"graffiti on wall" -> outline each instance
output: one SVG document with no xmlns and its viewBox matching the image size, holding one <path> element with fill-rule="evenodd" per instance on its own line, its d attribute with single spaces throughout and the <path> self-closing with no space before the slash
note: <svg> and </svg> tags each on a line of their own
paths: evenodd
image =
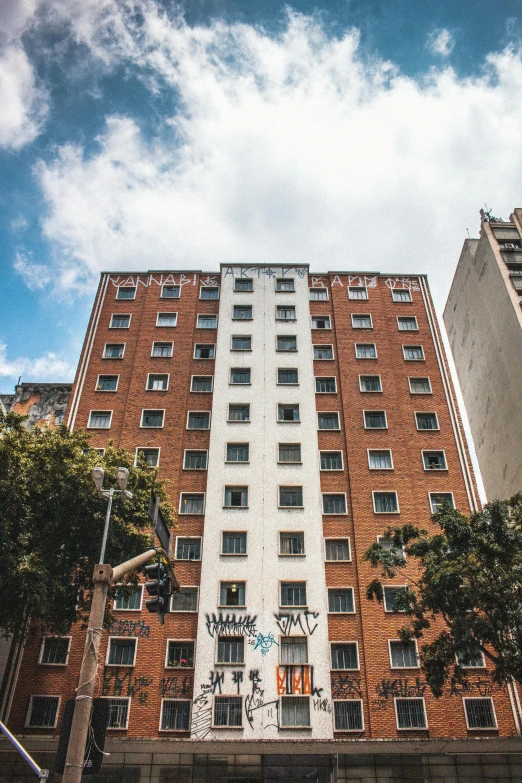
<svg viewBox="0 0 522 783">
<path fill-rule="evenodd" d="M 291 665 L 280 665 L 276 667 L 276 673 L 277 689 L 278 695 L 312 695 L 320 697 L 324 688 L 318 688 L 314 686 L 314 666 L 307 664 L 293 664 Z"/>
<path fill-rule="evenodd" d="M 269 633 L 265 637 L 260 631 L 255 642 L 251 639 L 248 644 L 254 644 L 254 651 L 259 648 L 263 656 L 267 655 L 267 654 L 273 645 L 279 646 L 277 641 L 275 639 L 273 633 Z"/>
<path fill-rule="evenodd" d="M 145 624 L 144 620 L 120 619 L 114 619 L 111 623 L 109 630 L 109 635 L 148 638 L 150 635 L 150 625 Z"/>
<path fill-rule="evenodd" d="M 159 692 L 162 697 L 173 698 L 182 698 L 191 697 L 193 692 L 193 680 L 192 676 L 180 676 L 175 676 L 163 677 L 160 681 Z"/>
<path fill-rule="evenodd" d="M 332 675 L 332 683 L 331 687 L 332 693 L 332 698 L 336 699 L 351 698 L 362 698 L 362 681 L 360 677 L 355 677 L 348 674 L 337 674 L 336 676 Z"/>
<path fill-rule="evenodd" d="M 301 612 L 287 612 L 274 614 L 277 624 L 283 635 L 289 635 L 294 629 L 306 635 L 312 635 L 318 626 L 316 619 L 319 615 L 319 612 L 307 610 Z"/>
<path fill-rule="evenodd" d="M 128 669 L 111 668 L 104 670 L 102 684 L 102 696 L 125 697 L 129 697 L 136 698 L 140 704 L 147 704 L 149 695 L 149 689 L 154 679 L 146 676 L 135 676 L 132 670 Z"/>
<path fill-rule="evenodd" d="M 205 615 L 207 631 L 212 638 L 217 635 L 224 636 L 240 636 L 253 637 L 257 636 L 256 620 L 258 616 L 229 614 L 224 614 L 220 612 L 217 616 L 215 613 Z"/>
</svg>

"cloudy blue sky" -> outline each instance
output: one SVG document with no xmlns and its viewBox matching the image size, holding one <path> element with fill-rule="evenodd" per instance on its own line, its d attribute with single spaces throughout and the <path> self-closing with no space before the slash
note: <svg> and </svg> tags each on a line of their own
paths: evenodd
<svg viewBox="0 0 522 783">
<path fill-rule="evenodd" d="M 309 262 L 313 270 L 342 269 L 428 273 L 440 314 L 464 237 L 479 233 L 479 208 L 486 203 L 506 219 L 513 207 L 522 205 L 522 60 L 521 49 L 522 13 L 519 1 L 451 0 L 297 0 L 288 6 L 276 0 L 27 0 L 2 0 L 0 7 L 0 255 L 3 273 L 0 291 L 0 391 L 9 392 L 17 380 L 72 380 L 100 270 L 184 268 L 216 269 L 220 261 Z"/>
</svg>

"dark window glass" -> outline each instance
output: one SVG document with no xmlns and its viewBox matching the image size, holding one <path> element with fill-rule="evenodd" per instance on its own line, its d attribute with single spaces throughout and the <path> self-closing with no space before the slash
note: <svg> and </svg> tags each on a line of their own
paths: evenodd
<svg viewBox="0 0 522 783">
<path fill-rule="evenodd" d="M 148 390 L 167 390 L 168 386 L 168 374 L 149 374 L 148 378 L 147 387 Z"/>
<path fill-rule="evenodd" d="M 238 638 L 228 637 L 218 637 L 218 654 L 217 659 L 218 663 L 244 663 L 244 641 L 243 637 Z"/>
<path fill-rule="evenodd" d="M 248 507 L 248 488 L 243 486 L 226 486 L 225 491 L 224 506 L 236 508 L 244 507 Z"/>
<path fill-rule="evenodd" d="M 451 493 L 430 493 L 430 502 L 432 513 L 437 513 L 442 510 L 443 505 L 446 504 L 450 506 L 450 508 L 454 508 L 454 504 L 453 497 Z"/>
<path fill-rule="evenodd" d="M 131 318 L 130 315 L 114 314 L 113 313 L 111 321 L 111 328 L 129 328 Z"/>
<path fill-rule="evenodd" d="M 200 470 L 205 470 L 207 467 L 207 452 L 202 450 L 197 451 L 185 451 L 184 467 L 185 469 Z"/>
<path fill-rule="evenodd" d="M 230 421 L 250 421 L 250 406 L 247 404 L 229 404 L 229 413 L 228 417 Z"/>
<path fill-rule="evenodd" d="M 330 316 L 312 316 L 312 329 L 330 329 Z"/>
<path fill-rule="evenodd" d="M 212 376 L 193 376 L 192 378 L 191 391 L 194 392 L 212 392 Z"/>
<path fill-rule="evenodd" d="M 354 605 L 353 588 L 330 588 L 328 591 L 328 611 L 331 613 L 354 613 Z"/>
<path fill-rule="evenodd" d="M 234 290 L 238 292 L 249 292 L 253 291 L 253 280 L 246 278 L 238 278 L 234 280 Z"/>
<path fill-rule="evenodd" d="M 414 641 L 391 641 L 390 646 L 391 664 L 392 668 L 416 668 L 418 664 L 416 646 Z"/>
<path fill-rule="evenodd" d="M 367 314 L 352 314 L 352 327 L 355 328 L 368 329 L 372 328 L 372 322 L 371 315 Z"/>
<path fill-rule="evenodd" d="M 276 320 L 296 320 L 296 311 L 294 306 L 278 306 L 276 309 Z"/>
<path fill-rule="evenodd" d="M 117 639 L 111 638 L 109 644 L 109 648 L 108 665 L 134 665 L 136 645 L 136 639 Z"/>
<path fill-rule="evenodd" d="M 253 309 L 251 305 L 235 305 L 233 309 L 233 320 L 251 320 L 253 316 Z"/>
<path fill-rule="evenodd" d="M 321 466 L 321 470 L 342 470 L 343 468 L 342 452 L 321 452 L 320 455 Z"/>
<path fill-rule="evenodd" d="M 397 598 L 404 594 L 405 588 L 403 587 L 383 587 L 384 599 L 384 605 L 385 611 L 390 612 L 401 612 L 406 610 L 398 608 L 398 604 L 396 607 Z"/>
<path fill-rule="evenodd" d="M 172 597 L 172 612 L 193 612 L 197 611 L 198 587 L 181 587 L 179 592 L 174 594 Z M 199 559 L 199 554 L 197 558 L 177 558 L 180 559 Z"/>
<path fill-rule="evenodd" d="M 301 463 L 301 444 L 279 444 L 279 448 L 278 461 L 282 463 Z"/>
<path fill-rule="evenodd" d="M 363 731 L 362 703 L 357 700 L 334 701 L 335 731 Z"/>
<path fill-rule="evenodd" d="M 417 427 L 420 430 L 438 430 L 438 424 L 437 417 L 435 413 L 416 413 L 416 417 Z"/>
<path fill-rule="evenodd" d="M 131 610 L 135 611 L 141 609 L 142 587 L 140 586 L 133 588 L 134 587 L 119 588 L 116 593 L 114 604 L 114 610 Z"/>
<path fill-rule="evenodd" d="M 104 358 L 118 359 L 123 358 L 124 350 L 124 344 L 106 344 L 104 354 Z"/>
<path fill-rule="evenodd" d="M 318 414 L 318 430 L 339 430 L 339 414 L 336 412 L 323 412 Z"/>
<path fill-rule="evenodd" d="M 346 514 L 346 499 L 344 494 L 323 494 L 323 514 Z"/>
<path fill-rule="evenodd" d="M 218 300 L 220 291 L 219 287 L 200 287 L 200 300 Z"/>
<path fill-rule="evenodd" d="M 358 343 L 356 346 L 356 358 L 372 359 L 377 358 L 377 353 L 375 344 L 369 344 Z"/>
<path fill-rule="evenodd" d="M 249 461 L 249 444 L 244 444 L 228 443 L 227 445 L 226 462 L 235 462 L 244 463 Z"/>
<path fill-rule="evenodd" d="M 325 553 L 327 561 L 350 561 L 350 547 L 348 539 L 325 539 Z"/>
<path fill-rule="evenodd" d="M 368 392 L 378 392 L 382 391 L 381 381 L 380 376 L 360 376 L 360 387 L 361 391 Z"/>
<path fill-rule="evenodd" d="M 294 279 L 290 278 L 281 278 L 276 280 L 276 291 L 281 292 L 291 292 L 295 291 Z"/>
<path fill-rule="evenodd" d="M 232 350 L 251 350 L 252 340 L 251 336 L 232 336 Z"/>
<path fill-rule="evenodd" d="M 446 462 L 444 452 L 423 452 L 423 458 L 424 466 L 426 470 L 442 470 L 446 469 Z"/>
<path fill-rule="evenodd" d="M 296 697 L 290 696 L 283 696 L 281 700 L 282 708 L 281 725 L 284 727 L 296 726 L 297 727 L 301 726 L 305 727 L 310 726 L 310 708 L 309 697 L 305 696 L 300 696 Z"/>
<path fill-rule="evenodd" d="M 335 643 L 331 645 L 332 655 L 332 670 L 349 670 L 358 669 L 358 660 L 357 645 L 354 641 L 353 643 Z"/>
<path fill-rule="evenodd" d="M 69 638 L 51 637 L 45 637 L 41 659 L 41 663 L 48 664 L 62 665 L 67 663 L 70 639 Z"/>
<path fill-rule="evenodd" d="M 322 377 L 316 377 L 316 393 L 336 393 L 336 377 L 330 377 L 326 378 Z"/>
<path fill-rule="evenodd" d="M 297 340 L 296 336 L 292 336 L 279 335 L 277 338 L 277 351 L 297 351 Z"/>
<path fill-rule="evenodd" d="M 164 412 L 161 410 L 144 410 L 142 413 L 142 420 L 141 427 L 156 427 L 160 428 L 163 426 L 163 422 Z"/>
<path fill-rule="evenodd" d="M 278 404 L 278 421 L 292 421 L 296 422 L 299 421 L 299 405 L 285 404 Z"/>
<path fill-rule="evenodd" d="M 177 538 L 176 559 L 181 560 L 201 560 L 201 538 Z"/>
<path fill-rule="evenodd" d="M 151 467 L 157 467 L 159 463 L 159 448 L 138 448 L 137 453 L 144 458 L 145 462 Z"/>
<path fill-rule="evenodd" d="M 364 411 L 365 427 L 368 428 L 387 428 L 386 415 L 384 411 Z"/>
<path fill-rule="evenodd" d="M 173 352 L 173 348 L 172 343 L 165 343 L 155 342 L 153 345 L 152 357 L 172 357 Z"/>
<path fill-rule="evenodd" d="M 292 486 L 288 487 L 279 487 L 279 503 L 280 507 L 303 507 L 303 496 L 302 487 L 296 486 Z"/>
<path fill-rule="evenodd" d="M 238 532 L 227 531 L 223 532 L 222 547 L 222 554 L 231 555 L 242 555 L 246 554 L 246 548 L 247 536 L 246 532 Z"/>
<path fill-rule="evenodd" d="M 168 642 L 167 655 L 167 665 L 170 667 L 191 668 L 194 664 L 194 642 L 178 641 L 171 640 Z"/>
<path fill-rule="evenodd" d="M 127 727 L 129 708 L 129 698 L 111 698 L 109 701 L 109 709 L 108 728 L 122 729 Z"/>
<path fill-rule="evenodd" d="M 119 286 L 116 299 L 120 300 L 131 300 L 135 298 L 136 292 L 136 287 L 127 286 L 125 287 L 120 287 Z"/>
<path fill-rule="evenodd" d="M 190 728 L 189 719 L 190 721 L 190 701 L 185 700 L 164 700 L 162 704 L 161 723 L 161 729 L 165 731 L 188 731 Z"/>
<path fill-rule="evenodd" d="M 283 385 L 294 385 L 298 384 L 298 369 L 280 368 L 278 370 L 278 384 Z"/>
<path fill-rule="evenodd" d="M 215 359 L 215 346 L 211 344 L 196 344 L 195 346 L 194 357 L 197 359 Z"/>
<path fill-rule="evenodd" d="M 176 285 L 163 285 L 162 290 L 162 295 L 161 293 L 162 298 L 170 298 L 175 299 L 180 298 L 180 286 Z"/>
<path fill-rule="evenodd" d="M 306 582 L 285 582 L 281 584 L 281 606 L 307 606 L 306 593 Z"/>
<path fill-rule="evenodd" d="M 280 535 L 280 555 L 304 555 L 304 533 L 300 532 L 282 532 Z"/>
<path fill-rule="evenodd" d="M 333 347 L 330 345 L 314 345 L 314 359 L 318 360 L 322 360 L 333 359 Z"/>
<path fill-rule="evenodd" d="M 397 494 L 394 492 L 374 492 L 374 504 L 375 512 L 382 513 L 394 513 L 398 512 L 398 503 Z"/>
<path fill-rule="evenodd" d="M 157 326 L 162 327 L 175 327 L 177 323 L 177 313 L 160 312 L 157 316 Z"/>
<path fill-rule="evenodd" d="M 118 383 L 118 375 L 98 375 L 97 391 L 116 391 Z"/>
<path fill-rule="evenodd" d="M 245 606 L 245 582 L 221 582 L 220 587 L 220 605 L 229 607 L 232 606 Z"/>
<path fill-rule="evenodd" d="M 426 728 L 426 719 L 423 699 L 417 698 L 396 698 L 397 724 L 400 729 L 413 729 Z"/>
<path fill-rule="evenodd" d="M 251 372 L 250 368 L 232 368 L 230 374 L 230 384 L 251 384 Z"/>
<path fill-rule="evenodd" d="M 204 514 L 204 493 L 182 493 L 181 495 L 180 514 Z"/>
<path fill-rule="evenodd" d="M 210 423 L 210 412 L 189 412 L 188 417 L 188 429 L 202 429 L 204 430 L 209 429 Z"/>
<path fill-rule="evenodd" d="M 32 696 L 30 704 L 30 714 L 27 723 L 28 727 L 55 727 L 59 702 L 59 696 Z"/>
</svg>

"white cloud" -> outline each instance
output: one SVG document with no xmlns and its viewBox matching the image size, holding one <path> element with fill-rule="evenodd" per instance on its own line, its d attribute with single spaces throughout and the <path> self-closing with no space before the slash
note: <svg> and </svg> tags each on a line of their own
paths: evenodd
<svg viewBox="0 0 522 783">
<path fill-rule="evenodd" d="M 75 367 L 52 352 L 46 352 L 43 356 L 33 359 L 22 357 L 9 360 L 7 356 L 7 345 L 0 343 L 0 378 L 11 378 L 14 384 L 21 375 L 23 381 L 56 382 L 73 382 L 75 371 Z"/>
<path fill-rule="evenodd" d="M 0 54 L 0 104 L 1 108 L 0 117 L 0 147 L 18 149 L 33 140 L 39 133 L 47 112 L 47 93 L 44 87 L 38 84 L 34 70 L 23 47 L 18 42 L 4 47 Z"/>
<path fill-rule="evenodd" d="M 13 266 L 16 272 L 21 275 L 29 290 L 38 290 L 43 289 L 51 282 L 52 274 L 50 269 L 44 265 L 32 262 L 24 253 L 17 252 Z"/>
<path fill-rule="evenodd" d="M 433 30 L 427 37 L 427 45 L 431 52 L 442 57 L 450 57 L 455 45 L 454 35 L 448 30 L 444 28 Z"/>
</svg>

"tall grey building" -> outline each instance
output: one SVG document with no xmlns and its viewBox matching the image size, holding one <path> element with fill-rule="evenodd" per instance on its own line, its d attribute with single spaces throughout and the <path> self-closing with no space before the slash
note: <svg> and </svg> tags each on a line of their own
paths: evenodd
<svg viewBox="0 0 522 783">
<path fill-rule="evenodd" d="M 480 238 L 465 240 L 444 313 L 444 319 L 457 369 L 488 499 L 509 497 L 522 489 L 522 208 L 516 208 L 508 221 L 495 218 L 481 211 L 482 218 Z"/>
</svg>

